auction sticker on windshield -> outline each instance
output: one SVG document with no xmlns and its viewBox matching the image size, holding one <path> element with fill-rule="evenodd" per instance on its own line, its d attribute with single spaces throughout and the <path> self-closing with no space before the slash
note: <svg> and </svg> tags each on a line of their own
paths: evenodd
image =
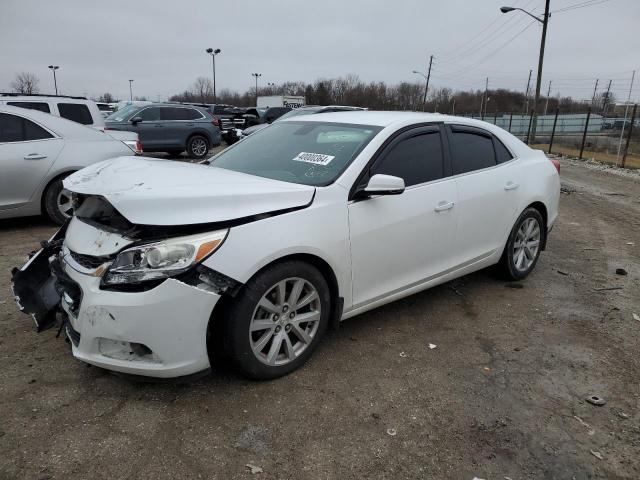
<svg viewBox="0 0 640 480">
<path fill-rule="evenodd" d="M 329 155 L 314 153 L 304 152 L 300 152 L 297 156 L 292 159 L 295 161 L 299 161 L 313 164 L 326 166 L 336 157 Z"/>
</svg>

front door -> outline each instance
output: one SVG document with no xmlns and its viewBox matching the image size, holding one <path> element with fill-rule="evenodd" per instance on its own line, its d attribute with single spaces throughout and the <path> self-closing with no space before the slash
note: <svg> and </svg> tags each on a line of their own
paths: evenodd
<svg viewBox="0 0 640 480">
<path fill-rule="evenodd" d="M 455 241 L 457 214 L 457 194 L 455 180 L 448 178 L 448 168 L 442 146 L 444 135 L 437 124 L 410 129 L 395 138 L 381 154 L 360 183 L 375 174 L 393 175 L 405 179 L 405 190 L 402 194 L 379 196 L 353 201 L 348 204 L 352 262 L 354 308 L 418 284 L 437 276 L 451 267 L 450 249 Z"/>
</svg>

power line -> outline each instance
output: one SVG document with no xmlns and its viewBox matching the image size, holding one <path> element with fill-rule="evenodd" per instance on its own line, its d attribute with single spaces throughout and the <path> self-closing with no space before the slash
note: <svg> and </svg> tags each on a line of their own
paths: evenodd
<svg viewBox="0 0 640 480">
<path fill-rule="evenodd" d="M 593 6 L 611 1 L 612 0 L 591 0 L 575 4 L 559 9 L 550 13 L 559 13 L 572 10 Z"/>
</svg>

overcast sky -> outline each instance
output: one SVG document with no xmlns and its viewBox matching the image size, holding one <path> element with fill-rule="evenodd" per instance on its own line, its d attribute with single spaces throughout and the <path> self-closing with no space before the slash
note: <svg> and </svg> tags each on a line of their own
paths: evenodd
<svg viewBox="0 0 640 480">
<path fill-rule="evenodd" d="M 134 79 L 134 94 L 160 100 L 189 87 L 198 76 L 211 76 L 211 57 L 204 52 L 207 46 L 223 50 L 216 60 L 218 89 L 227 88 L 243 92 L 254 84 L 251 72 L 261 72 L 260 84 L 293 80 L 311 82 L 318 78 L 356 74 L 364 81 L 423 81 L 411 70 L 427 70 L 428 56 L 433 53 L 432 85 L 459 89 L 482 88 L 488 75 L 490 88 L 503 87 L 524 90 L 530 68 L 535 80 L 541 27 L 523 12 L 500 13 L 498 8 L 506 3 L 541 15 L 545 0 L 217 0 L 197 1 L 107 0 L 0 0 L 0 90 L 7 92 L 16 73 L 26 71 L 38 75 L 42 92 L 53 92 L 53 80 L 48 64 L 61 65 L 57 73 L 59 90 L 65 94 L 96 96 L 107 91 L 121 99 L 128 99 L 128 79 Z M 551 12 L 588 1 L 594 5 L 555 13 L 550 20 L 545 60 L 543 92 L 552 79 L 552 93 L 590 99 L 596 78 L 600 79 L 599 91 L 604 91 L 610 78 L 618 100 L 626 100 L 632 70 L 639 69 L 632 97 L 640 100 L 640 0 L 551 0 Z"/>
</svg>

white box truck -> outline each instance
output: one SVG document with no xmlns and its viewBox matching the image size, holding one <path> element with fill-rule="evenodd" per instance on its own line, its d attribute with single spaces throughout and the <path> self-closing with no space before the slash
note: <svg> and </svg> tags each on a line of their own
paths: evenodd
<svg viewBox="0 0 640 480">
<path fill-rule="evenodd" d="M 257 108 L 286 107 L 294 109 L 300 107 L 305 106 L 305 97 L 301 96 L 275 95 L 271 96 L 259 96 L 257 99 Z"/>
</svg>

